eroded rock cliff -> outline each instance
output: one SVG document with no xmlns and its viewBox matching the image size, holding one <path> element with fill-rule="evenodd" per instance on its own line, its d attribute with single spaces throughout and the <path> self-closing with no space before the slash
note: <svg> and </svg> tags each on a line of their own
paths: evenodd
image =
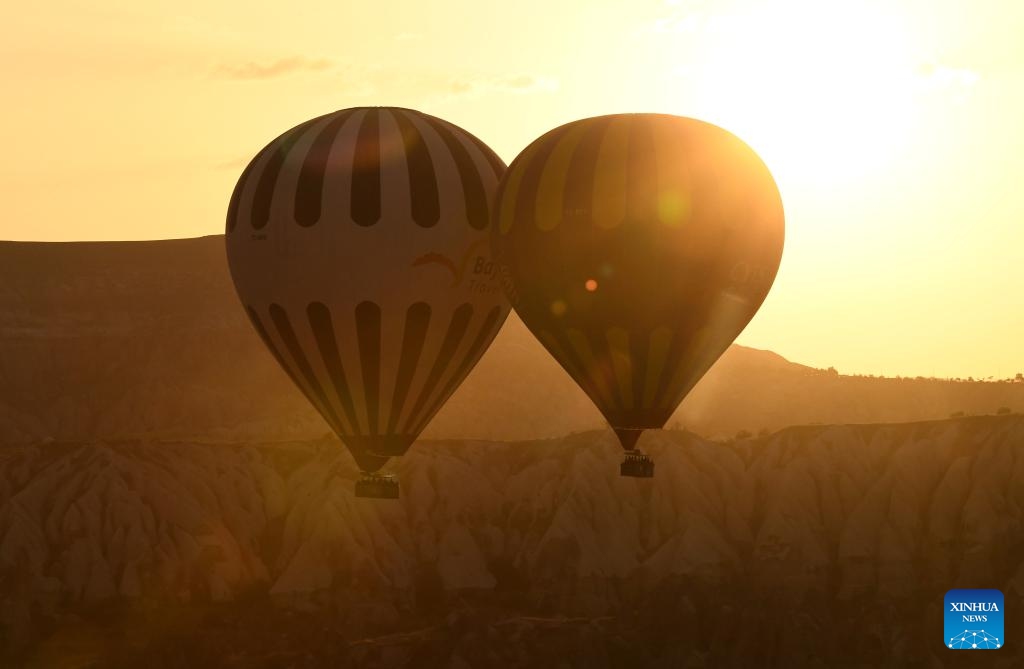
<svg viewBox="0 0 1024 669">
<path fill-rule="evenodd" d="M 650 433 L 643 443 L 658 464 L 654 480 L 624 479 L 616 474 L 620 455 L 610 433 L 588 432 L 553 440 L 509 443 L 460 441 L 422 442 L 397 466 L 403 497 L 397 502 L 353 498 L 354 466 L 333 441 L 237 444 L 150 441 L 12 446 L 0 450 L 0 561 L 4 621 L 10 652 L 37 659 L 80 607 L 173 607 L 207 612 L 186 638 L 211 663 L 225 642 L 244 659 L 279 651 L 298 667 L 329 657 L 359 666 L 525 666 L 562 647 L 566 666 L 620 666 L 631 653 L 642 666 L 758 666 L 756 660 L 779 666 L 835 666 L 839 657 L 861 666 L 943 666 L 950 658 L 940 644 L 942 595 L 952 587 L 1001 587 L 1012 611 L 1020 607 L 1024 593 L 1024 418 L 1010 416 L 882 426 L 818 426 L 786 429 L 765 438 L 718 444 L 683 432 Z M 265 632 L 236 622 L 255 611 L 280 623 Z M 158 634 L 139 647 L 137 659 L 167 640 Z M 992 661 L 1018 659 L 1011 641 Z M 1008 630 L 1024 631 L 1010 612 Z M 313 648 L 294 648 L 302 633 Z"/>
</svg>

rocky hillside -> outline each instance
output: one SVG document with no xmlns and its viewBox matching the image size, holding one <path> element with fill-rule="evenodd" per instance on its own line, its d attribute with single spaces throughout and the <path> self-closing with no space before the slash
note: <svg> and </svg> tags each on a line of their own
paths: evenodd
<svg viewBox="0 0 1024 669">
<path fill-rule="evenodd" d="M 474 441 L 421 442 L 398 466 L 404 492 L 399 502 L 355 499 L 353 463 L 330 441 L 238 444 L 143 440 L 6 446 L 0 452 L 0 665 L 60 666 L 653 667 L 953 666 L 954 655 L 940 646 L 942 596 L 951 587 L 998 587 L 1007 595 L 1008 646 L 986 658 L 985 666 L 1021 666 L 1024 590 L 1024 417 L 1004 416 L 897 425 L 788 428 L 764 438 L 720 443 L 682 432 L 652 433 L 643 438 L 658 467 L 653 481 L 618 477 L 619 452 L 609 432 L 587 432 L 552 440 L 505 443 Z"/>
<path fill-rule="evenodd" d="M 242 314 L 231 285 L 220 236 L 186 240 L 114 243 L 0 243 L 0 443 L 142 438 L 266 441 L 320 438 L 328 429 L 268 355 Z M 963 383 L 847 377 L 794 364 L 770 352 L 733 346 L 693 392 L 670 423 L 704 435 L 726 435 L 801 424 L 896 422 L 944 418 L 957 411 L 986 415 L 1001 407 L 1024 411 L 1024 383 Z M 479 365 L 428 428 L 425 437 L 507 440 L 551 437 L 604 426 L 601 417 L 577 387 L 513 315 Z"/>
</svg>

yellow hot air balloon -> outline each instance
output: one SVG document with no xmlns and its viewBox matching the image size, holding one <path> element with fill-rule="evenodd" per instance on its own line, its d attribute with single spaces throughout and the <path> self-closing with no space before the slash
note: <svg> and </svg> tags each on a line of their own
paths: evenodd
<svg viewBox="0 0 1024 669">
<path fill-rule="evenodd" d="M 555 128 L 529 145 L 510 165 L 500 183 L 491 224 L 492 245 L 507 295 L 525 324 L 592 400 L 613 427 L 627 453 L 622 475 L 653 476 L 653 462 L 634 448 L 643 430 L 662 428 L 681 401 L 750 321 L 767 295 L 777 273 L 783 249 L 784 217 L 780 194 L 768 169 L 748 145 L 719 127 L 693 119 L 661 114 L 622 114 L 583 119 Z"/>
<path fill-rule="evenodd" d="M 250 320 L 271 353 L 343 441 L 364 473 L 356 488 L 357 496 L 398 497 L 398 484 L 393 478 L 376 474 L 389 457 L 403 455 L 429 421 L 475 365 L 500 328 L 509 311 L 491 262 L 487 231 L 491 204 L 504 164 L 487 146 L 463 129 L 418 111 L 395 108 L 358 108 L 338 111 L 303 123 L 274 140 L 252 160 L 239 179 L 228 210 L 226 244 L 232 279 Z"/>
</svg>

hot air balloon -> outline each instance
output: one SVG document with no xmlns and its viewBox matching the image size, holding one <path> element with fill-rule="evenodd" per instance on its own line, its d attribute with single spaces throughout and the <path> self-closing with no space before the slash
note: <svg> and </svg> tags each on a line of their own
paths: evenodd
<svg viewBox="0 0 1024 669">
<path fill-rule="evenodd" d="M 398 482 L 392 477 L 377 473 L 390 457 L 403 455 L 488 347 L 510 311 L 490 255 L 488 228 L 490 206 L 505 165 L 486 145 L 465 130 L 427 114 L 401 108 L 356 108 L 338 111 L 302 123 L 271 142 L 245 168 L 231 197 L 227 219 L 226 246 L 232 279 L 251 322 L 271 354 L 345 444 L 363 473 L 356 487 L 357 496 L 398 497 Z"/>
<path fill-rule="evenodd" d="M 749 322 L 767 296 L 780 264 L 784 237 L 784 218 L 780 195 L 771 174 L 752 149 L 726 130 L 694 119 L 655 114 L 623 114 L 578 120 L 550 131 L 529 145 L 511 164 L 499 186 L 492 224 L 492 244 L 507 295 L 524 323 L 599 408 L 628 452 L 620 470 L 624 476 L 652 477 L 653 461 L 635 448 L 642 431 L 662 428 L 680 402 Z"/>
</svg>

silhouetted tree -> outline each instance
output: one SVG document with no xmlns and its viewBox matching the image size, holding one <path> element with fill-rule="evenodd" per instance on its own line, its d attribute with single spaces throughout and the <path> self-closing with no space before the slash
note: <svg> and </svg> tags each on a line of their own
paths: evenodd
<svg viewBox="0 0 1024 669">
<path fill-rule="evenodd" d="M 742 429 L 738 431 L 735 438 L 739 440 L 740 439 L 747 439 L 752 437 L 752 433 L 746 429 Z"/>
<path fill-rule="evenodd" d="M 1010 414 L 1011 412 L 1010 408 L 1005 406 L 1001 406 L 1003 407 L 999 407 L 996 413 L 998 415 L 1003 415 Z"/>
<path fill-rule="evenodd" d="M 950 417 L 953 418 L 964 417 L 965 414 L 964 411 L 958 411 L 950 414 Z"/>
</svg>

